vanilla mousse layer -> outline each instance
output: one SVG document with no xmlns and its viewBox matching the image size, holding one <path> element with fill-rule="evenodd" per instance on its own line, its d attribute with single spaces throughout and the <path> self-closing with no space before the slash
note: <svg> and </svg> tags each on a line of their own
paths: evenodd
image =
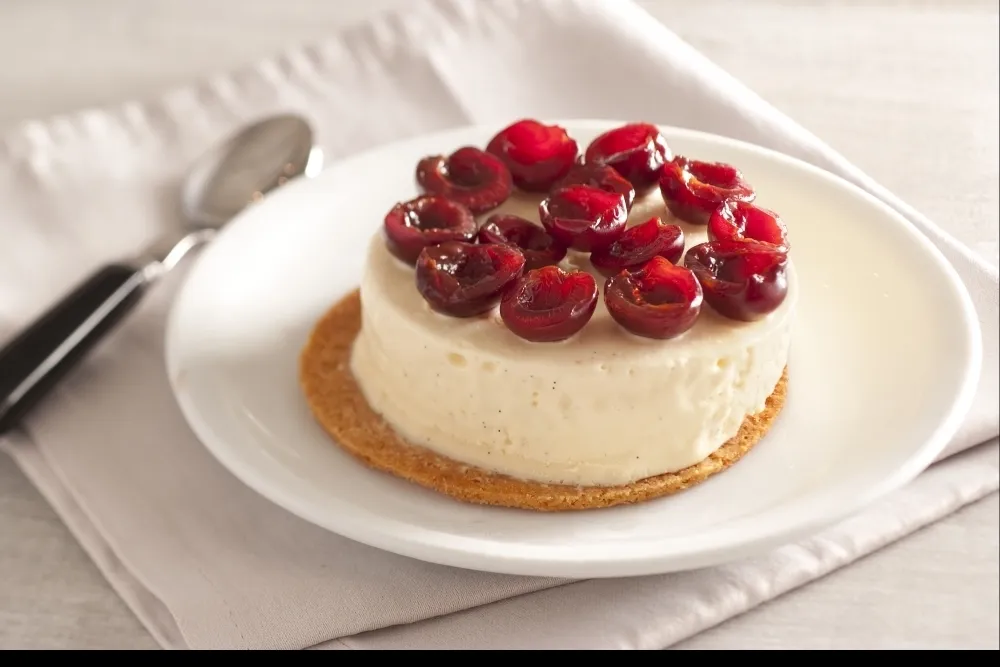
<svg viewBox="0 0 1000 667">
<path fill-rule="evenodd" d="M 508 331 L 496 311 L 478 318 L 453 318 L 433 312 L 416 290 L 413 269 L 390 255 L 381 234 L 376 234 L 370 245 L 361 286 L 362 327 L 352 350 L 351 370 L 368 403 L 405 439 L 457 461 L 526 480 L 589 486 L 621 485 L 697 464 L 737 433 L 746 416 L 762 411 L 787 362 L 798 284 L 791 262 L 788 297 L 778 309 L 762 320 L 748 324 L 725 319 L 705 304 L 696 325 L 678 338 L 661 342 L 634 336 L 615 324 L 601 298 L 591 321 L 575 336 L 560 343 L 531 343 Z M 674 223 L 656 191 L 636 203 L 628 220 L 631 226 L 656 215 Z M 496 211 L 517 213 L 537 222 L 537 200 L 512 200 Z M 688 248 L 706 240 L 705 228 L 682 224 Z M 585 255 L 573 254 L 562 265 L 592 270 L 601 288 L 605 279 L 592 269 Z"/>
</svg>

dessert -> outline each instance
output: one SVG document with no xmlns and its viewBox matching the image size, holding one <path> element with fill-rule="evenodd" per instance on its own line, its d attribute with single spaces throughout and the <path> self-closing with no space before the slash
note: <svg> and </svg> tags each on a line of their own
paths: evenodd
<svg viewBox="0 0 1000 667">
<path fill-rule="evenodd" d="M 638 269 L 658 255 L 665 258 L 672 264 L 678 264 L 685 248 L 685 239 L 683 231 L 679 225 L 666 223 L 658 217 L 654 216 L 645 222 L 629 228 L 615 241 L 607 247 L 591 253 L 590 258 L 591 265 L 606 277 L 610 277 L 626 269 Z"/>
<path fill-rule="evenodd" d="M 721 314 L 734 320 L 751 321 L 767 316 L 786 299 L 788 287 L 787 275 L 788 255 L 776 247 L 756 241 L 745 241 L 728 240 L 703 243 L 693 247 L 686 253 L 685 264 L 693 273 L 703 288 L 706 302 Z"/>
<path fill-rule="evenodd" d="M 569 185 L 555 190 L 539 204 L 539 214 L 542 226 L 556 240 L 578 251 L 589 252 L 607 247 L 621 236 L 625 231 L 628 212 L 623 195 L 587 185 Z"/>
<path fill-rule="evenodd" d="M 644 194 L 658 183 L 661 171 L 664 165 L 671 157 L 671 152 L 664 138 L 657 127 L 648 123 L 632 123 L 607 131 L 596 138 L 588 145 L 585 155 L 585 163 L 611 166 L 624 178 L 632 184 L 638 194 Z"/>
<path fill-rule="evenodd" d="M 416 180 L 427 193 L 443 196 L 465 207 L 473 213 L 481 213 L 496 208 L 510 196 L 513 186 L 511 174 L 500 159 L 475 147 L 462 147 L 447 157 L 440 155 L 426 157 L 417 164 Z"/>
<path fill-rule="evenodd" d="M 588 323 L 595 311 L 598 299 L 597 283 L 592 275 L 582 270 L 565 271 L 557 266 L 552 265 L 529 271 L 504 296 L 499 310 L 502 321 L 511 332 L 525 340 L 539 342 L 553 342 L 565 340 L 577 333 Z"/>
<path fill-rule="evenodd" d="M 454 176 L 457 153 L 423 159 L 418 174 L 433 173 L 462 186 L 455 190 L 418 176 L 421 194 L 393 206 L 369 244 L 359 288 L 332 307 L 318 322 L 301 356 L 300 381 L 311 412 L 336 444 L 370 466 L 461 501 L 543 511 L 577 510 L 640 502 L 681 491 L 731 466 L 764 436 L 785 401 L 791 331 L 798 289 L 786 225 L 777 214 L 756 203 L 752 186 L 735 167 L 674 156 L 656 126 L 632 122 L 585 142 L 558 126 L 523 119 L 500 131 L 483 150 L 468 145 L 466 161 L 491 165 L 483 179 Z M 495 185 L 508 181 L 493 168 L 499 162 L 513 185 L 505 197 Z"/>
<path fill-rule="evenodd" d="M 656 256 L 636 270 L 623 270 L 606 281 L 604 293 L 606 306 L 613 319 L 625 329 L 636 335 L 656 339 L 669 339 L 683 334 L 693 326 L 700 314 L 703 298 L 703 291 L 699 281 L 692 271 L 674 264 L 660 256 Z"/>
<path fill-rule="evenodd" d="M 578 145 L 563 128 L 552 125 L 545 125 L 533 119 L 523 119 L 501 130 L 487 145 L 486 150 L 500 159 L 507 167 L 515 184 L 522 190 L 545 192 L 572 168 L 578 152 Z"/>
<path fill-rule="evenodd" d="M 478 227 L 474 217 L 468 209 L 442 196 L 425 195 L 395 205 L 386 216 L 384 223 L 384 231 L 388 250 L 401 260 L 411 264 L 415 261 L 424 247 L 437 245 L 449 241 L 470 241 L 478 234 Z"/>
<path fill-rule="evenodd" d="M 631 210 L 635 197 L 635 189 L 630 182 L 626 180 L 613 168 L 606 165 L 580 162 L 576 164 L 566 175 L 553 186 L 557 188 L 573 185 L 587 185 L 599 188 L 608 192 L 620 194 L 625 198 L 626 208 Z"/>
<path fill-rule="evenodd" d="M 540 226 L 520 216 L 511 214 L 507 215 L 491 215 L 478 231 L 478 239 L 480 243 L 512 243 L 520 249 L 525 259 L 525 271 L 558 263 L 566 256 L 567 247 L 558 242 Z"/>
<path fill-rule="evenodd" d="M 670 212 L 679 219 L 694 224 L 705 224 L 713 212 L 722 204 L 728 202 L 752 202 L 755 198 L 755 191 L 744 179 L 742 173 L 732 165 L 694 160 L 678 155 L 662 169 L 659 184 L 662 196 Z"/>
<path fill-rule="evenodd" d="M 713 211 L 709 218 L 707 230 L 709 240 L 755 240 L 779 246 L 786 251 L 789 250 L 786 225 L 777 214 L 767 209 L 742 201 L 729 200 L 725 202 Z"/>
<path fill-rule="evenodd" d="M 508 244 L 475 244 L 451 241 L 437 245 L 424 247 L 416 260 L 415 275 L 417 290 L 432 310 L 455 317 L 473 317 L 493 309 L 500 301 L 506 287 L 521 276 L 525 262 L 524 255 L 515 247 Z"/>
</svg>

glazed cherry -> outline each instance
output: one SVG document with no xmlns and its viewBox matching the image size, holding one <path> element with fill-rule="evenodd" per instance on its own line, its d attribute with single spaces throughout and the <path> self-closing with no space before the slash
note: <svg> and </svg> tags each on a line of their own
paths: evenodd
<svg viewBox="0 0 1000 667">
<path fill-rule="evenodd" d="M 657 183 L 661 169 L 666 162 L 671 159 L 672 154 L 664 138 L 656 126 L 648 123 L 630 123 L 603 133 L 591 142 L 585 151 L 585 162 L 593 164 L 601 164 L 611 166 L 633 185 L 637 193 L 642 194 L 652 189 Z"/>
<path fill-rule="evenodd" d="M 496 214 L 490 217 L 479 230 L 478 237 L 479 243 L 508 243 L 517 246 L 525 257 L 525 271 L 558 263 L 566 256 L 567 248 L 558 242 L 541 227 L 522 217 L 515 215 Z"/>
<path fill-rule="evenodd" d="M 523 273 L 525 259 L 519 249 L 508 244 L 500 245 L 495 244 L 481 245 L 463 242 L 448 242 L 435 246 L 424 247 L 416 261 L 415 278 L 418 291 L 433 309 L 441 313 L 457 317 L 470 317 L 489 311 L 499 303 L 503 290 Z"/>
<path fill-rule="evenodd" d="M 502 161 L 495 156 L 474 147 L 467 146 L 458 149 L 449 156 L 438 155 L 426 157 L 417 164 L 416 176 L 418 183 L 426 192 L 445 196 L 467 207 L 475 214 L 483 213 L 497 207 L 509 198 L 513 188 L 511 174 Z"/>
<path fill-rule="evenodd" d="M 678 156 L 665 166 L 660 177 L 660 190 L 668 209 L 679 219 L 694 224 L 707 224 L 711 214 L 726 200 L 749 202 L 754 201 L 755 195 L 752 187 L 747 183 L 738 169 L 728 164 L 697 161 Z"/>
<path fill-rule="evenodd" d="M 448 241 L 472 241 L 478 231 L 474 216 L 466 207 L 443 196 L 424 195 L 406 202 L 397 203 L 385 216 L 384 223 L 387 245 L 391 252 L 402 261 L 412 264 L 424 247 Z"/>
<path fill-rule="evenodd" d="M 554 125 L 546 125 L 532 119 L 523 119 L 505 128 L 492 138 L 485 149 L 500 159 L 510 171 L 515 185 L 524 191 L 544 192 L 569 171 L 578 155 L 578 143 L 569 136 L 564 128 Z"/>
<path fill-rule="evenodd" d="M 708 240 L 753 240 L 774 245 L 786 251 L 789 249 L 786 226 L 776 213 L 748 202 L 734 201 L 730 200 L 723 203 L 711 214 L 708 224 Z"/>
<path fill-rule="evenodd" d="M 774 245 L 752 241 L 719 240 L 693 246 L 685 255 L 685 266 L 691 269 L 703 288 L 706 302 L 721 315 L 734 320 L 753 321 L 762 318 L 779 307 L 787 295 L 787 253 Z"/>
<path fill-rule="evenodd" d="M 690 329 L 698 318 L 704 297 L 701 286 L 690 269 L 673 264 L 662 256 L 655 256 L 637 270 L 624 270 L 606 281 L 604 289 L 605 304 L 613 319 L 621 326 L 635 335 L 656 339 L 667 339 L 676 337 Z"/>
<path fill-rule="evenodd" d="M 685 243 L 684 233 L 678 225 L 665 223 L 658 217 L 653 217 L 645 222 L 625 230 L 621 237 L 606 248 L 593 252 L 590 257 L 592 265 L 606 277 L 614 275 L 625 269 L 639 268 L 655 256 L 660 256 L 675 264 L 679 262 L 683 254 Z"/>
<path fill-rule="evenodd" d="M 532 342 L 553 342 L 565 340 L 581 330 L 595 313 L 598 296 L 597 283 L 591 274 L 580 270 L 566 271 L 556 266 L 546 266 L 526 273 L 504 294 L 500 306 L 500 315 L 507 328 L 517 336 Z"/>
<path fill-rule="evenodd" d="M 540 218 L 546 231 L 559 242 L 576 250 L 588 252 L 607 247 L 621 236 L 625 229 L 628 213 L 623 196 L 586 185 L 571 185 L 554 191 L 538 205 Z"/>
<path fill-rule="evenodd" d="M 612 167 L 599 164 L 576 163 L 566 175 L 555 184 L 554 189 L 572 185 L 589 185 L 613 193 L 621 194 L 625 198 L 626 208 L 630 210 L 635 198 L 635 190 L 631 183 L 625 179 Z"/>
</svg>

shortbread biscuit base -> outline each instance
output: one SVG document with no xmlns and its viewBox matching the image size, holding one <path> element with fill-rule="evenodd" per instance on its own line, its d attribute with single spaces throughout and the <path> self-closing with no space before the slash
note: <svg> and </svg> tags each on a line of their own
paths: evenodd
<svg viewBox="0 0 1000 667">
<path fill-rule="evenodd" d="M 702 461 L 679 471 L 658 475 L 620 486 L 583 486 L 552 484 L 521 480 L 466 465 L 405 441 L 368 405 L 350 370 L 351 347 L 361 325 L 361 303 L 359 293 L 356 289 L 330 309 L 316 325 L 300 357 L 300 384 L 314 418 L 336 444 L 371 468 L 388 473 L 464 502 L 546 512 L 593 509 L 636 503 L 680 492 L 730 467 L 749 451 L 766 433 L 782 408 L 786 397 L 787 367 L 762 411 L 745 419 L 737 435 Z"/>
</svg>

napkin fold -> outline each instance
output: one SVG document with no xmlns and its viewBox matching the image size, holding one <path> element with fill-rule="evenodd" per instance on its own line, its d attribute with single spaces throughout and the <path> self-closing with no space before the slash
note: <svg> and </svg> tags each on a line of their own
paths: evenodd
<svg viewBox="0 0 1000 667">
<path fill-rule="evenodd" d="M 11 334 L 100 262 L 134 252 L 171 225 L 182 224 L 176 209 L 177 184 L 187 166 L 208 146 L 253 118 L 277 111 L 297 110 L 316 122 L 325 152 L 334 159 L 380 143 L 471 122 L 500 123 L 519 116 L 642 118 L 736 137 L 783 151 L 839 174 L 889 203 L 931 239 L 955 266 L 974 298 L 983 330 L 984 365 L 976 400 L 964 425 L 938 463 L 905 488 L 823 534 L 752 560 L 694 572 L 632 579 L 582 582 L 496 575 L 427 564 L 366 547 L 304 523 L 256 495 L 222 469 L 191 434 L 173 401 L 163 366 L 162 325 L 183 269 L 167 279 L 3 446 L 45 496 L 118 592 L 164 648 L 371 648 L 664 647 L 835 569 L 998 488 L 998 272 L 820 141 L 722 71 L 627 0 L 418 0 L 408 8 L 326 41 L 169 94 L 158 100 L 31 122 L 0 138 L 0 338 Z"/>
</svg>

